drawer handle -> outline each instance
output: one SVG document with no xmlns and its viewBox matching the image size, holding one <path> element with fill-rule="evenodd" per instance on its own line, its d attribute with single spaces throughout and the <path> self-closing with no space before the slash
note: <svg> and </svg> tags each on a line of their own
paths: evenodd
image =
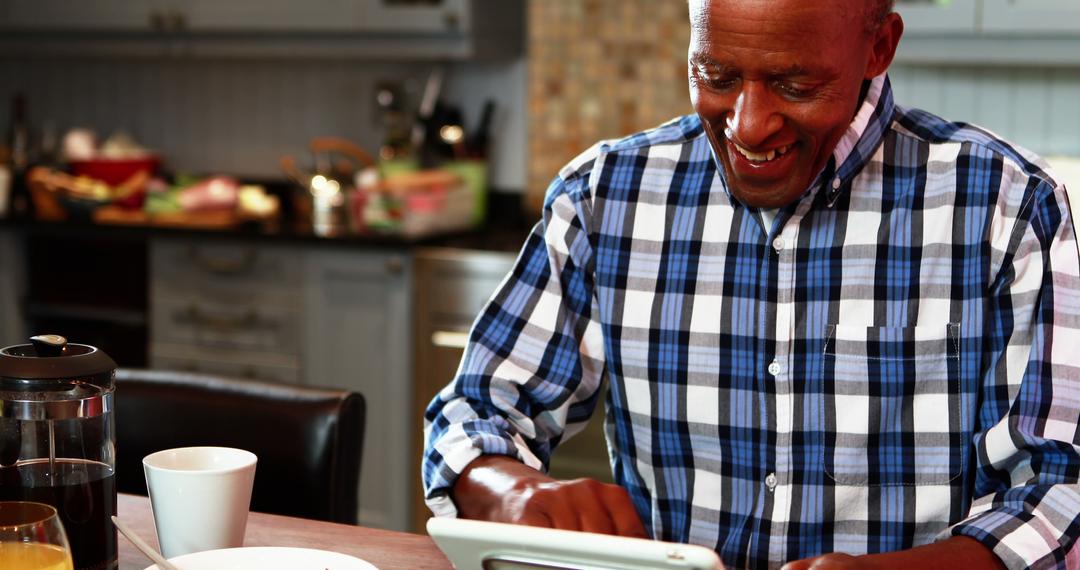
<svg viewBox="0 0 1080 570">
<path fill-rule="evenodd" d="M 178 320 L 190 322 L 197 326 L 208 328 L 223 332 L 228 332 L 246 329 L 267 328 L 273 325 L 263 321 L 256 312 L 250 311 L 234 317 L 213 315 L 205 313 L 195 306 L 190 306 L 180 314 Z"/>
<path fill-rule="evenodd" d="M 436 346 L 447 348 L 465 349 L 469 338 L 468 332 L 452 331 L 444 331 L 440 330 L 433 333 L 430 341 Z"/>
<path fill-rule="evenodd" d="M 192 246 L 187 249 L 188 256 L 192 263 L 206 271 L 221 275 L 234 275 L 248 272 L 254 267 L 257 257 L 256 249 L 246 249 L 241 256 L 235 259 L 208 256 L 202 253 L 196 247 Z"/>
</svg>

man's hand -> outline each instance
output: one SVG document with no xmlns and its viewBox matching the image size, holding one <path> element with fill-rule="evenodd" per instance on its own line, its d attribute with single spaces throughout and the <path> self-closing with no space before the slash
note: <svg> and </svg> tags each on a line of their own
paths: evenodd
<svg viewBox="0 0 1080 570">
<path fill-rule="evenodd" d="M 907 550 L 889 553 L 859 556 L 837 553 L 791 562 L 783 566 L 782 570 L 814 570 L 899 569 L 918 568 L 922 570 L 989 569 L 1004 569 L 1004 565 L 985 545 L 971 538 L 958 536 L 931 544 Z"/>
<path fill-rule="evenodd" d="M 482 456 L 473 461 L 462 473 L 452 489 L 452 495 L 460 515 L 465 518 L 560 529 L 647 538 L 645 531 L 627 492 L 618 485 L 601 483 L 592 479 L 556 480 L 511 458 L 502 456 Z"/>
</svg>

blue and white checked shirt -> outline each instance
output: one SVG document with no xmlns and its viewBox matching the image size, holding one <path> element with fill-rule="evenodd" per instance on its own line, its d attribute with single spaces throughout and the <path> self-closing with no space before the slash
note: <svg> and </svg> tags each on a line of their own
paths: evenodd
<svg viewBox="0 0 1080 570">
<path fill-rule="evenodd" d="M 548 190 L 543 221 L 530 236 L 515 267 L 478 318 L 457 376 L 432 402 L 426 414 L 427 446 L 423 468 L 428 504 L 438 516 L 457 512 L 446 492 L 469 461 L 481 454 L 506 454 L 542 470 L 560 441 L 581 430 L 603 396 L 611 464 L 617 482 L 627 488 L 646 527 L 657 538 L 713 547 L 731 567 L 767 566 L 828 552 L 868 553 L 904 549 L 953 535 L 969 535 L 988 545 L 1010 568 L 1080 566 L 1080 452 L 1080 264 L 1064 186 L 1041 159 L 984 131 L 895 105 L 886 76 L 874 80 L 856 118 L 813 187 L 772 219 L 733 200 L 697 117 L 691 115 L 619 141 L 600 143 L 566 166 Z"/>
</svg>

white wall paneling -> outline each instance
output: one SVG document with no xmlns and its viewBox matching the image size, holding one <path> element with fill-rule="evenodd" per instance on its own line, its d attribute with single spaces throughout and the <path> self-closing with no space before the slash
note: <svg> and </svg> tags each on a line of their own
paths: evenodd
<svg viewBox="0 0 1080 570">
<path fill-rule="evenodd" d="M 975 123 L 1043 155 L 1080 155 L 1080 68 L 1068 67 L 1025 68 L 1011 67 L 894 65 L 890 73 L 898 102 L 903 105 L 922 108 L 951 120 Z"/>
<path fill-rule="evenodd" d="M 31 124 L 37 129 L 47 122 L 62 132 L 77 125 L 94 129 L 102 139 L 119 128 L 128 131 L 144 144 L 163 152 L 169 169 L 199 173 L 226 172 L 255 177 L 279 177 L 278 158 L 286 153 L 306 157 L 307 141 L 316 136 L 344 136 L 375 152 L 383 136 L 374 105 L 374 85 L 381 81 L 401 81 L 418 96 L 424 80 L 435 64 L 328 60 L 234 60 L 149 58 L 111 59 L 59 58 L 0 59 L 0 103 L 4 116 L 12 94 L 21 91 L 27 94 Z M 462 104 L 475 118 L 485 97 L 495 97 L 501 109 L 494 128 L 499 153 L 491 181 L 500 188 L 524 188 L 524 62 L 499 64 L 461 63 L 448 67 L 447 84 L 448 100 Z"/>
</svg>

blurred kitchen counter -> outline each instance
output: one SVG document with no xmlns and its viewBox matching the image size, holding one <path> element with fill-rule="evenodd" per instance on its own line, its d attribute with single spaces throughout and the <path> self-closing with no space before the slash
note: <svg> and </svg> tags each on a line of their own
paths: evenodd
<svg viewBox="0 0 1080 570">
<path fill-rule="evenodd" d="M 391 234 L 368 233 L 362 234 L 345 233 L 329 236 L 317 234 L 310 229 L 294 223 L 284 222 L 274 227 L 252 223 L 247 223 L 227 228 L 178 227 L 147 224 L 125 224 L 95 223 L 87 221 L 45 221 L 33 219 L 0 218 L 0 227 L 29 236 L 42 236 L 60 238 L 101 238 L 111 240 L 143 240 L 157 237 L 211 241 L 232 240 L 243 242 L 358 248 L 363 249 L 411 249 L 417 247 L 445 247 L 486 251 L 518 252 L 537 220 L 528 220 L 521 208 L 522 195 L 505 193 L 489 194 L 488 222 L 475 229 L 415 237 Z"/>
<path fill-rule="evenodd" d="M 510 266 L 533 225 L 520 213 L 518 196 L 491 196 L 488 226 L 473 231 L 413 239 L 385 235 L 324 237 L 301 231 L 266 231 L 252 225 L 226 231 L 5 219 L 0 222 L 0 347 L 21 342 L 29 335 L 47 331 L 102 348 L 122 366 L 146 366 L 348 389 L 362 393 L 368 403 L 369 425 L 380 425 L 379 446 L 371 446 L 361 478 L 361 525 L 409 531 L 422 521 L 412 508 L 417 492 L 412 456 L 399 451 L 415 447 L 421 423 L 416 415 L 432 388 L 450 380 L 451 365 L 433 371 L 423 368 L 435 326 L 459 336 Z M 439 259 L 440 274 L 424 273 L 433 258 Z M 443 349 L 443 360 L 456 358 L 455 350 Z M 439 302 L 429 307 L 417 300 L 430 297 Z M 457 320 L 444 323 L 449 306 Z M 414 374 L 423 374 L 424 382 L 414 381 Z"/>
</svg>

